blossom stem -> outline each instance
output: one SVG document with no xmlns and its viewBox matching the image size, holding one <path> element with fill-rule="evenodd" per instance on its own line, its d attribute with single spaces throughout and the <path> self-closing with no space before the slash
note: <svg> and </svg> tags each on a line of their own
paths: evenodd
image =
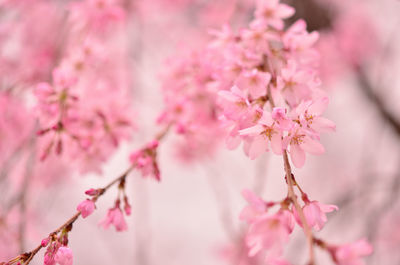
<svg viewBox="0 0 400 265">
<path fill-rule="evenodd" d="M 303 226 L 304 232 L 307 238 L 308 245 L 309 249 L 309 259 L 308 265 L 315 265 L 314 250 L 313 246 L 314 244 L 314 238 L 311 229 L 308 224 L 302 209 L 299 204 L 297 200 L 297 197 L 295 193 L 293 188 L 294 184 L 290 163 L 287 155 L 287 151 L 285 150 L 284 149 L 283 155 L 284 165 L 288 187 L 288 196 L 291 200 L 299 215 L 301 222 Z"/>
<path fill-rule="evenodd" d="M 300 188 L 297 184 L 293 177 L 293 176 L 290 164 L 287 153 L 287 150 L 283 150 L 283 155 L 284 167 L 288 188 L 288 196 L 290 199 L 299 215 L 303 228 L 304 233 L 307 239 L 309 250 L 309 261 L 307 265 L 315 265 L 314 246 L 314 237 L 312 233 L 311 229 L 307 222 L 304 214 L 302 209 L 297 200 L 297 197 L 293 188 L 294 184 L 295 185 Z M 268 85 L 267 91 L 268 99 L 270 103 L 272 110 L 275 106 L 275 103 L 273 99 L 270 87 Z"/>
</svg>

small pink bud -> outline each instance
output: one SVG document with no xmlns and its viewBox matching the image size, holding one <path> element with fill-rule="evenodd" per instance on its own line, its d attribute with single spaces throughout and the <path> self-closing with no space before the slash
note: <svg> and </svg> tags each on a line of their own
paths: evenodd
<svg viewBox="0 0 400 265">
<path fill-rule="evenodd" d="M 50 240 L 50 238 L 48 237 L 46 238 L 41 241 L 41 245 L 42 247 L 46 247 L 48 244 Z"/>
<path fill-rule="evenodd" d="M 80 212 L 81 212 L 82 217 L 85 218 L 93 213 L 93 212 L 96 207 L 95 208 L 95 203 L 91 200 L 87 199 L 83 201 L 77 206 L 77 210 Z"/>
<path fill-rule="evenodd" d="M 154 140 L 148 144 L 148 148 L 153 149 L 157 148 L 159 144 L 159 141 L 158 140 Z"/>
<path fill-rule="evenodd" d="M 91 188 L 91 189 L 85 191 L 85 194 L 91 196 L 96 196 L 100 195 L 102 190 L 100 189 L 95 189 Z"/>
<path fill-rule="evenodd" d="M 61 155 L 62 154 L 63 146 L 61 139 L 60 139 L 57 144 L 56 149 L 56 153 L 57 155 Z"/>
<path fill-rule="evenodd" d="M 186 127 L 184 125 L 180 124 L 179 123 L 176 127 L 176 132 L 179 134 L 184 134 L 186 131 Z"/>
<path fill-rule="evenodd" d="M 54 258 L 54 260 L 57 264 L 64 265 L 72 265 L 73 263 L 73 254 L 71 250 L 67 247 L 60 247 L 57 252 Z"/>
<path fill-rule="evenodd" d="M 124 196 L 124 210 L 125 212 L 128 216 L 131 215 L 131 205 L 129 204 L 127 196 Z"/>
<path fill-rule="evenodd" d="M 51 128 L 45 128 L 47 129 L 43 129 L 36 132 L 37 136 L 40 136 L 45 134 L 50 131 Z"/>
</svg>

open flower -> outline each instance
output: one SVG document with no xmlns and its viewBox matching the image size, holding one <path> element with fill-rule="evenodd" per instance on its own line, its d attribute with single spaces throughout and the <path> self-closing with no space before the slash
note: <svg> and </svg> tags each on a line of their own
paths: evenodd
<svg viewBox="0 0 400 265">
<path fill-rule="evenodd" d="M 279 155 L 282 154 L 282 133 L 277 124 L 272 117 L 270 112 L 264 111 L 263 115 L 256 125 L 246 129 L 241 130 L 240 134 L 244 136 L 246 135 L 251 137 L 249 151 L 248 156 L 249 154 L 250 159 L 254 159 L 263 153 L 269 150 L 268 146 L 271 145 L 271 148 L 274 153 Z"/>
<path fill-rule="evenodd" d="M 241 211 L 240 215 L 240 219 L 245 221 L 249 223 L 253 222 L 257 217 L 263 214 L 267 211 L 267 203 L 259 197 L 252 192 L 252 191 L 246 189 L 242 191 L 242 195 L 248 203 L 248 205 Z"/>
<path fill-rule="evenodd" d="M 302 128 L 296 124 L 290 132 L 283 141 L 283 145 L 285 149 L 289 149 L 290 156 L 293 163 L 295 167 L 300 168 L 304 166 L 306 156 L 306 152 L 315 155 L 319 155 L 324 154 L 325 150 L 322 144 L 316 139 L 311 137 L 307 132 L 307 131 Z"/>
<path fill-rule="evenodd" d="M 271 26 L 277 29 L 282 29 L 284 25 L 283 20 L 290 17 L 295 13 L 295 9 L 285 4 L 281 4 L 279 0 L 270 0 L 266 1 L 262 0 L 257 0 L 257 8 L 255 12 L 256 20 L 252 24 L 252 26 L 258 26 L 258 25 L 266 27 L 267 26 Z"/>
<path fill-rule="evenodd" d="M 263 249 L 268 251 L 267 256 L 270 258 L 276 257 L 280 257 L 282 253 L 283 249 L 283 244 L 287 242 L 289 238 L 289 234 L 292 232 L 293 224 L 291 214 L 287 211 L 280 211 L 273 215 L 264 214 L 258 218 L 251 224 L 246 237 L 246 241 L 250 249 L 249 256 L 253 256 Z"/>
<path fill-rule="evenodd" d="M 54 259 L 55 263 L 61 265 L 72 265 L 73 263 L 73 254 L 70 248 L 66 247 L 60 247 L 57 252 Z"/>
<path fill-rule="evenodd" d="M 248 90 L 249 94 L 254 98 L 257 98 L 262 96 L 266 94 L 267 87 L 271 79 L 271 74 L 266 72 L 259 71 L 256 69 L 251 70 L 253 71 L 245 71 L 238 77 L 237 82 L 238 87 L 244 88 Z"/>
<path fill-rule="evenodd" d="M 300 124 L 304 128 L 314 135 L 318 135 L 323 132 L 333 132 L 336 128 L 335 124 L 331 121 L 321 116 L 326 109 L 329 103 L 329 99 L 326 97 L 324 97 L 319 99 L 311 101 L 311 100 L 303 102 L 297 106 L 291 114 L 291 118 Z"/>
</svg>

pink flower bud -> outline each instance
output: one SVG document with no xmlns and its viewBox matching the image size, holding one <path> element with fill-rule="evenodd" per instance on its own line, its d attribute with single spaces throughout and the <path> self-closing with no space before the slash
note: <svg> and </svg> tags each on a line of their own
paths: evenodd
<svg viewBox="0 0 400 265">
<path fill-rule="evenodd" d="M 82 217 L 85 218 L 91 214 L 92 214 L 95 208 L 95 204 L 92 200 L 86 199 L 78 205 L 77 210 L 81 212 Z"/>
<path fill-rule="evenodd" d="M 73 263 L 73 254 L 70 248 L 66 247 L 60 247 L 57 252 L 54 259 L 57 264 L 64 265 L 72 265 Z"/>
<path fill-rule="evenodd" d="M 46 238 L 41 241 L 41 245 L 42 247 L 46 247 L 50 241 L 50 238 L 48 237 Z"/>
<path fill-rule="evenodd" d="M 101 190 L 99 189 L 94 189 L 92 188 L 90 189 L 86 191 L 85 190 L 85 194 L 91 196 L 95 196 L 99 195 Z"/>
</svg>

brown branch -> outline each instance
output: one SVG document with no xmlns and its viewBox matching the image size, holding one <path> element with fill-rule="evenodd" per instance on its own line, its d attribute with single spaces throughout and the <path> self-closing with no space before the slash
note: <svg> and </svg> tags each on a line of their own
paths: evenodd
<svg viewBox="0 0 400 265">
<path fill-rule="evenodd" d="M 306 235 L 309 248 L 309 257 L 310 259 L 308 265 L 314 265 L 315 263 L 314 250 L 313 246 L 314 242 L 314 237 L 310 228 L 307 222 L 304 214 L 302 209 L 297 200 L 297 197 L 294 191 L 293 187 L 295 184 L 292 173 L 291 168 L 287 154 L 287 150 L 284 150 L 283 154 L 284 166 L 288 187 L 288 196 L 296 209 L 296 210 L 299 215 L 301 222 L 303 226 L 304 234 Z"/>
<path fill-rule="evenodd" d="M 299 215 L 303 228 L 304 233 L 307 239 L 309 250 L 309 259 L 308 265 L 315 265 L 314 246 L 314 237 L 310 228 L 306 220 L 305 216 L 301 207 L 297 200 L 297 197 L 294 191 L 293 187 L 295 184 L 290 164 L 286 150 L 283 150 L 283 155 L 284 169 L 286 174 L 286 178 L 288 187 L 288 196 L 294 206 L 296 210 Z M 275 106 L 271 92 L 269 85 L 267 91 L 269 100 L 272 110 Z"/>
<path fill-rule="evenodd" d="M 42 244 L 41 244 L 31 251 L 21 254 L 7 262 L 0 262 L 0 265 L 10 265 L 16 262 L 20 261 L 24 261 L 23 265 L 28 265 L 36 254 L 43 248 Z M 97 201 L 97 199 L 106 193 L 106 191 L 116 184 L 119 183 L 128 176 L 130 172 L 134 169 L 135 165 L 131 165 L 123 174 L 113 180 L 108 184 L 102 188 L 98 189 L 101 192 L 93 197 L 93 201 Z M 49 237 L 56 235 L 68 227 L 72 226 L 76 220 L 81 216 L 81 212 L 77 212 L 59 227 L 50 233 Z M 163 139 L 167 134 L 171 126 L 169 125 L 160 133 L 156 135 L 155 139 L 159 140 L 159 141 Z"/>
<path fill-rule="evenodd" d="M 333 20 L 335 15 L 335 10 L 333 10 L 329 3 L 323 3 L 325 4 L 319 3 L 323 1 L 309 0 L 285 0 L 285 2 L 294 7 L 296 12 L 292 18 L 288 19 L 288 24 L 292 24 L 299 19 L 304 19 L 306 22 L 308 31 L 320 30 L 329 29 L 332 27 Z"/>
<path fill-rule="evenodd" d="M 42 244 L 39 244 L 35 249 L 29 252 L 22 254 L 6 263 L 7 264 L 11 264 L 14 262 L 12 261 L 17 261 L 19 256 L 22 260 L 25 257 L 27 257 L 26 261 L 22 264 L 24 265 L 28 265 L 35 255 L 43 248 Z M 69 226 L 73 225 L 76 220 L 80 217 L 81 213 L 82 212 L 77 212 L 59 227 L 50 233 L 49 236 L 50 237 L 57 234 L 68 227 Z M 127 176 L 129 173 L 133 168 L 134 167 L 129 167 L 123 174 L 112 181 L 109 184 L 102 188 L 100 193 L 93 198 L 94 200 L 95 201 L 104 194 L 107 190 Z"/>
<path fill-rule="evenodd" d="M 388 123 L 399 138 L 400 136 L 400 122 L 389 110 L 384 102 L 380 97 L 380 96 L 375 93 L 372 85 L 363 69 L 359 68 L 357 71 L 357 80 L 360 86 L 361 90 L 364 94 L 371 102 L 374 106 L 380 115 L 382 119 Z"/>
</svg>

